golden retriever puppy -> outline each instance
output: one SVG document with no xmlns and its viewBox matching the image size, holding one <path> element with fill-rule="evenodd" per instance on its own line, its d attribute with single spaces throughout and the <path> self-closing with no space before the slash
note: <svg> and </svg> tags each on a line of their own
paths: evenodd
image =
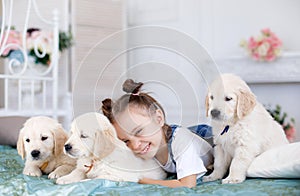
<svg viewBox="0 0 300 196">
<path fill-rule="evenodd" d="M 71 125 L 71 135 L 65 145 L 65 153 L 71 157 L 77 158 L 77 166 L 75 170 L 70 173 L 70 174 L 57 179 L 56 183 L 61 184 L 66 184 L 80 181 L 84 179 L 90 179 L 99 178 L 116 181 L 128 181 L 137 182 L 142 177 L 146 177 L 156 179 L 163 179 L 167 176 L 165 173 L 154 160 L 144 160 L 135 156 L 131 150 L 125 145 L 125 143 L 118 139 L 114 128 L 107 118 L 103 114 L 91 112 L 81 115 L 74 120 Z"/>
<path fill-rule="evenodd" d="M 246 174 L 247 170 L 254 158 L 268 149 L 288 143 L 282 128 L 271 116 L 259 102 L 257 101 L 255 96 L 245 82 L 237 76 L 230 74 L 224 74 L 219 78 L 217 79 L 210 85 L 208 94 L 206 98 L 206 113 L 211 119 L 215 145 L 214 150 L 215 161 L 214 162 L 214 171 L 208 176 L 204 177 L 204 182 L 222 179 L 229 167 L 229 174 L 226 178 L 222 180 L 222 183 L 238 183 L 243 182 L 246 178 Z"/>
<path fill-rule="evenodd" d="M 44 116 L 37 116 L 29 119 L 25 122 L 23 127 L 20 131 L 19 136 L 17 143 L 17 149 L 19 154 L 23 160 L 26 156 L 24 171 L 23 169 L 23 174 L 31 176 L 40 176 L 43 174 L 49 174 L 48 178 L 52 179 L 60 177 L 69 173 L 73 170 L 76 164 L 76 160 L 71 158 L 67 156 L 63 153 L 64 145 L 67 139 L 67 136 L 61 125 L 55 120 L 51 118 Z"/>
</svg>

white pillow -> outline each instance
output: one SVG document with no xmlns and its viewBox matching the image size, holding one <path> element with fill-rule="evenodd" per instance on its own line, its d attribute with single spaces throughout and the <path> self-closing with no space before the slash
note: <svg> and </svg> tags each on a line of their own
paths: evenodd
<svg viewBox="0 0 300 196">
<path fill-rule="evenodd" d="M 263 153 L 254 159 L 247 171 L 247 176 L 250 177 L 274 178 L 300 178 L 300 142 L 295 142 L 297 143 L 292 143 L 275 148 L 267 151 Z"/>
</svg>

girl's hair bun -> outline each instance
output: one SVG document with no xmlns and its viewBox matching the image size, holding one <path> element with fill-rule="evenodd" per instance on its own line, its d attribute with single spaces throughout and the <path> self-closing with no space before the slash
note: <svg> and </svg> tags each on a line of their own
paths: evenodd
<svg viewBox="0 0 300 196">
<path fill-rule="evenodd" d="M 113 103 L 112 99 L 108 98 L 102 101 L 102 105 L 101 110 L 102 108 L 102 113 L 108 118 L 111 123 L 113 123 L 114 120 L 113 115 L 112 109 L 113 105 Z"/>
<path fill-rule="evenodd" d="M 135 82 L 131 79 L 127 79 L 123 84 L 123 91 L 127 93 L 137 94 L 140 90 L 143 84 L 142 82 L 138 82 L 138 83 Z"/>
</svg>

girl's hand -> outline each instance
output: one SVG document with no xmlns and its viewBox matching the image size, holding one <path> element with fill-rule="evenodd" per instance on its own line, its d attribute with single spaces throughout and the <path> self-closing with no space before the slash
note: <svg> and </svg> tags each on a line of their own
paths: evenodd
<svg viewBox="0 0 300 196">
<path fill-rule="evenodd" d="M 186 187 L 191 188 L 196 186 L 196 174 L 192 175 L 191 175 L 178 180 L 157 180 L 146 178 L 140 179 L 139 182 L 141 184 L 155 184 L 169 187 L 173 188 L 178 187 Z"/>
</svg>

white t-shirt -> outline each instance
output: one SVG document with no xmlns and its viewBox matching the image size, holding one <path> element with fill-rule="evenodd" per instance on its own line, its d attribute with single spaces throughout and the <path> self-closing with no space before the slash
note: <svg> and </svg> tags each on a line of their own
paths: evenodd
<svg viewBox="0 0 300 196">
<path fill-rule="evenodd" d="M 190 175 L 197 174 L 197 178 L 202 177 L 207 171 L 206 167 L 207 167 L 213 163 L 213 150 L 210 144 L 203 139 L 186 128 L 179 127 L 175 129 L 172 137 L 173 139 L 171 146 L 174 161 L 176 162 L 176 166 L 172 160 L 169 152 L 167 164 L 163 165 L 157 161 L 160 166 L 166 171 L 172 173 L 177 173 L 177 178 L 180 179 Z"/>
</svg>

